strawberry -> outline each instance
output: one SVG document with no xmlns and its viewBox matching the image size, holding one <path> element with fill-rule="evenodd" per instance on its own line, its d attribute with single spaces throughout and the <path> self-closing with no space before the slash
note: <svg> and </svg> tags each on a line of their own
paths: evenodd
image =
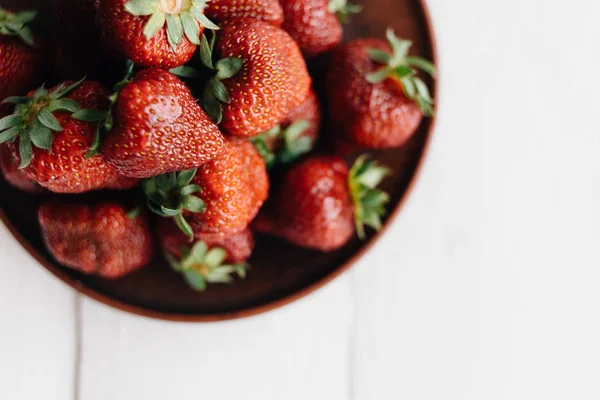
<svg viewBox="0 0 600 400">
<path fill-rule="evenodd" d="M 269 168 L 277 162 L 284 164 L 288 164 L 296 160 L 297 158 L 313 149 L 318 139 L 319 131 L 321 120 L 321 112 L 318 97 L 312 88 L 309 95 L 303 103 L 292 111 L 281 124 L 266 132 L 250 139 L 265 160 Z"/>
<path fill-rule="evenodd" d="M 306 57 L 313 57 L 331 50 L 337 46 L 343 37 L 343 28 L 341 23 L 345 21 L 350 14 L 355 14 L 361 11 L 361 7 L 350 4 L 345 0 L 280 0 L 284 15 L 284 22 L 282 26 L 298 44 Z"/>
<path fill-rule="evenodd" d="M 227 136 L 223 153 L 215 159 L 195 169 L 163 175 L 143 181 L 143 187 L 148 199 L 148 206 L 155 213 L 163 217 L 173 217 L 180 229 L 190 237 L 205 233 L 229 235 L 245 230 L 268 196 L 269 182 L 265 162 L 249 141 Z"/>
<path fill-rule="evenodd" d="M 122 174 L 130 177 L 145 178 L 171 172 L 194 168 L 209 161 L 219 155 L 223 147 L 223 137 L 218 128 L 209 118 L 196 102 L 189 89 L 175 75 L 163 70 L 154 68 L 138 72 L 131 81 L 127 79 L 122 83 L 114 109 L 114 128 L 106 136 L 102 146 L 102 151 L 108 163 L 113 166 Z"/>
<path fill-rule="evenodd" d="M 125 58 L 133 60 L 136 64 L 147 67 L 158 67 L 166 69 L 174 68 L 184 64 L 189 61 L 195 51 L 196 46 L 200 44 L 200 36 L 205 28 L 212 29 L 219 28 L 203 14 L 208 0 L 102 0 L 98 11 L 97 20 L 101 30 L 102 37 L 107 48 L 119 53 Z"/>
<path fill-rule="evenodd" d="M 418 68 L 434 76 L 436 70 L 430 62 L 422 58 L 408 55 L 411 42 L 397 38 L 392 30 L 388 30 L 387 36 L 390 45 L 379 39 L 360 39 L 352 41 L 337 50 L 332 58 L 327 80 L 330 115 L 333 123 L 337 125 L 346 139 L 366 148 L 389 148 L 402 146 L 414 134 L 422 119 L 422 115 L 433 116 L 433 102 L 426 84 L 416 75 Z"/>
<path fill-rule="evenodd" d="M 13 155 L 10 149 L 7 145 L 0 145 L 0 169 L 5 180 L 13 186 L 21 190 L 32 193 L 36 193 L 42 190 L 40 186 L 33 180 L 28 177 L 23 170 L 18 168 L 19 162 Z"/>
<path fill-rule="evenodd" d="M 163 220 L 159 225 L 159 235 L 165 257 L 174 270 L 181 273 L 192 288 L 199 291 L 205 290 L 207 283 L 228 283 L 232 281 L 231 274 L 235 273 L 241 278 L 245 277 L 247 266 L 245 262 L 252 252 L 254 245 L 252 232 L 247 230 L 228 236 L 209 234 L 203 234 L 196 236 L 195 241 L 190 243 L 187 237 L 171 221 Z"/>
<path fill-rule="evenodd" d="M 9 145 L 14 155 L 20 161 L 20 166 L 27 175 L 49 190 L 62 193 L 79 193 L 108 187 L 117 188 L 129 188 L 137 183 L 133 180 L 123 181 L 115 169 L 106 163 L 103 157 L 90 151 L 97 139 L 98 121 L 105 118 L 105 110 L 108 104 L 107 91 L 102 85 L 92 81 L 66 82 L 48 90 L 43 87 L 25 97 L 9 97 L 4 101 L 16 105 L 14 113 L 0 120 L 0 143 L 10 141 Z"/>
<path fill-rule="evenodd" d="M 283 13 L 282 8 L 277 0 L 214 0 L 209 1 L 205 11 L 208 18 L 218 22 L 223 22 L 235 18 L 248 17 L 264 21 L 276 26 L 281 26 L 283 19 Z"/>
<path fill-rule="evenodd" d="M 335 157 L 322 157 L 310 158 L 291 169 L 285 176 L 282 183 L 270 199 L 263 212 L 258 217 L 254 226 L 258 231 L 272 234 L 283 238 L 299 246 L 324 251 L 336 250 L 347 243 L 356 231 L 361 238 L 365 237 L 364 225 L 369 226 L 377 230 L 381 228 L 381 217 L 389 196 L 376 188 L 389 171 L 363 156 L 358 159 L 350 171 L 342 159 Z"/>
<path fill-rule="evenodd" d="M 148 264 L 152 258 L 153 252 L 152 234 L 144 215 L 129 214 L 120 204 L 108 202 L 91 205 L 51 202 L 40 206 L 38 217 L 45 243 L 48 250 L 58 262 L 85 274 L 91 274 L 110 279 L 118 279 L 136 271 Z"/>
<path fill-rule="evenodd" d="M 0 101 L 10 96 L 23 94 L 42 81 L 44 73 L 47 67 L 45 62 L 46 50 L 45 44 L 38 36 L 33 33 L 31 26 L 38 13 L 34 11 L 23 11 L 19 13 L 12 13 L 0 7 Z M 0 106 L 0 118 L 10 112 L 10 106 Z"/>
<path fill-rule="evenodd" d="M 227 21 L 216 35 L 216 45 L 203 38 L 201 49 L 201 58 L 205 66 L 214 72 L 214 77 L 208 83 L 202 101 L 204 108 L 225 131 L 233 135 L 244 137 L 252 137 L 268 130 L 283 120 L 290 112 L 304 101 L 309 93 L 311 82 L 304 60 L 298 47 L 285 31 L 265 22 L 249 18 L 240 18 Z M 212 49 L 220 60 L 213 65 L 212 56 Z"/>
</svg>

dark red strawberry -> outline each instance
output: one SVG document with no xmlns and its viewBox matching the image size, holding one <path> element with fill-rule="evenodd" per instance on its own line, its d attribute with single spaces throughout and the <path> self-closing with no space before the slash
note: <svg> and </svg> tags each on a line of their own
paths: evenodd
<svg viewBox="0 0 600 400">
<path fill-rule="evenodd" d="M 314 157 L 299 164 L 289 171 L 257 219 L 254 227 L 259 231 L 279 236 L 299 246 L 324 251 L 335 250 L 347 243 L 356 231 L 361 238 L 365 236 L 364 225 L 380 230 L 381 218 L 389 196 L 376 188 L 389 171 L 363 156 L 358 159 L 350 171 L 342 159 L 335 157 Z"/>
<path fill-rule="evenodd" d="M 186 280 L 192 288 L 200 291 L 205 289 L 207 283 L 227 283 L 232 281 L 231 274 L 236 273 L 241 279 L 245 277 L 247 267 L 245 263 L 252 252 L 254 245 L 253 235 L 249 229 L 229 236 L 209 234 L 202 234 L 196 237 L 194 241 L 190 243 L 189 239 L 175 224 L 167 220 L 162 220 L 159 224 L 159 235 L 165 257 L 175 271 L 182 273 Z"/>
<path fill-rule="evenodd" d="M 177 77 L 166 71 L 154 68 L 138 72 L 130 83 L 125 83 L 119 93 L 114 110 L 114 128 L 106 136 L 101 149 L 107 162 L 113 166 L 123 175 L 133 177 L 144 178 L 166 173 L 194 168 L 207 162 L 219 155 L 223 147 L 223 137 L 218 128 L 209 118 L 196 102 L 190 91 Z"/>
<path fill-rule="evenodd" d="M 389 45 L 382 40 L 374 39 L 360 39 L 352 41 L 335 52 L 327 78 L 330 117 L 345 139 L 367 148 L 388 148 L 401 146 L 414 134 L 422 119 L 422 115 L 433 116 L 433 100 L 426 85 L 417 75 L 418 68 L 434 76 L 435 70 L 432 64 L 422 58 L 408 55 L 411 42 L 397 38 L 392 31 L 388 30 Z"/>
<path fill-rule="evenodd" d="M 350 14 L 355 14 L 361 11 L 361 7 L 349 4 L 344 0 L 279 0 L 282 6 L 284 15 L 284 22 L 282 26 L 298 44 L 306 57 L 313 57 L 331 50 L 337 46 L 343 37 L 343 29 L 342 24 Z"/>
<path fill-rule="evenodd" d="M 42 41 L 40 37 L 34 34 L 31 25 L 38 14 L 34 11 L 25 11 L 18 13 L 12 13 L 0 7 L 0 102 L 9 96 L 22 95 L 41 82 L 48 67 L 45 58 L 47 53 L 46 48 L 46 43 Z M 10 106 L 0 105 L 0 118 L 10 112 Z"/>
<path fill-rule="evenodd" d="M 281 6 L 277 0 L 212 0 L 208 2 L 206 10 L 207 17 L 214 21 L 221 22 L 235 18 L 248 17 L 261 20 L 270 23 L 275 26 L 281 26 L 283 19 L 283 12 Z"/>
<path fill-rule="evenodd" d="M 269 181 L 264 161 L 250 142 L 238 138 L 226 137 L 223 153 L 215 159 L 202 165 L 198 169 L 163 175 L 144 181 L 143 186 L 148 199 L 148 205 L 153 212 L 164 217 L 173 217 L 181 229 L 189 236 L 209 233 L 229 235 L 245 230 L 267 198 L 269 187 Z"/>
<path fill-rule="evenodd" d="M 150 262 L 153 254 L 152 234 L 144 215 L 133 216 L 117 203 L 103 203 L 92 205 L 69 203 L 50 202 L 43 205 L 38 214 L 44 240 L 49 251 L 59 263 L 83 273 L 97 275 L 104 278 L 117 279 L 139 270 Z"/>
<path fill-rule="evenodd" d="M 318 139 L 321 120 L 321 112 L 318 97 L 312 88 L 308 97 L 303 103 L 291 112 L 283 122 L 272 129 L 250 139 L 266 162 L 269 168 L 277 162 L 284 164 L 290 163 L 296 160 L 297 158 L 313 149 Z"/>
<path fill-rule="evenodd" d="M 136 184 L 134 180 L 124 182 L 116 170 L 105 162 L 103 157 L 90 151 L 97 139 L 98 131 L 98 121 L 104 119 L 108 102 L 108 91 L 101 85 L 92 81 L 66 82 L 47 91 L 43 86 L 26 97 L 10 97 L 5 101 L 16 105 L 14 113 L 0 120 L 0 143 L 9 142 L 9 146 L 24 172 L 42 186 L 52 191 L 64 193 L 78 193 L 110 187 L 128 188 Z"/>
<path fill-rule="evenodd" d="M 130 59 L 137 65 L 148 67 L 158 67 L 168 69 L 177 67 L 189 61 L 200 42 L 200 37 L 205 28 L 212 29 L 219 28 L 204 15 L 207 0 L 102 0 L 98 12 L 98 21 L 106 47 L 121 54 L 123 58 Z"/>
<path fill-rule="evenodd" d="M 252 137 L 268 130 L 283 120 L 291 111 L 302 103 L 308 95 L 311 83 L 304 60 L 298 47 L 285 31 L 267 23 L 249 18 L 242 18 L 227 21 L 217 33 L 216 45 L 214 50 L 218 60 L 213 66 L 211 47 L 205 39 L 201 48 L 202 61 L 210 69 L 214 70 L 214 78 L 208 83 L 203 100 L 203 107 L 225 131 L 233 135 L 244 137 Z"/>
<path fill-rule="evenodd" d="M 0 145 L 0 169 L 5 180 L 13 186 L 21 190 L 32 193 L 40 192 L 42 189 L 36 182 L 28 177 L 19 167 L 19 162 L 13 155 L 13 154 L 6 144 Z"/>
</svg>

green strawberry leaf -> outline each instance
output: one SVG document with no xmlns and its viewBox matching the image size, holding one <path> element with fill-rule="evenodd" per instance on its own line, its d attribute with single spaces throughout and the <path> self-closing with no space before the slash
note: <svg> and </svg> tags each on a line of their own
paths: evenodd
<svg viewBox="0 0 600 400">
<path fill-rule="evenodd" d="M 196 174 L 197 170 L 196 168 L 187 170 L 178 173 L 176 178 L 177 182 L 176 182 L 179 186 L 183 187 L 189 185 L 192 181 Z"/>
<path fill-rule="evenodd" d="M 88 109 L 84 109 L 76 112 L 72 114 L 72 118 L 83 121 L 88 122 L 102 122 L 106 120 L 107 112 L 102 110 Z"/>
<path fill-rule="evenodd" d="M 15 138 L 19 134 L 21 130 L 19 126 L 14 126 L 0 133 L 0 144 L 10 141 Z"/>
<path fill-rule="evenodd" d="M 144 35 L 148 40 L 155 36 L 161 28 L 165 25 L 166 17 L 164 13 L 160 11 L 156 11 L 150 18 L 147 22 L 145 26 L 143 31 Z"/>
<path fill-rule="evenodd" d="M 219 60 L 216 64 L 217 74 L 217 79 L 220 80 L 231 78 L 237 74 L 241 69 L 246 60 L 235 57 L 230 57 Z"/>
<path fill-rule="evenodd" d="M 32 97 L 22 96 L 11 96 L 6 98 L 1 102 L 4 104 L 14 104 L 16 105 L 25 104 L 32 100 Z"/>
<path fill-rule="evenodd" d="M 175 52 L 183 37 L 183 27 L 181 19 L 178 15 L 170 14 L 166 14 L 167 30 L 167 34 L 168 40 L 173 51 Z"/>
<path fill-rule="evenodd" d="M 80 109 L 76 101 L 66 98 L 56 99 L 51 100 L 48 106 L 48 111 L 52 112 L 57 111 L 66 111 L 74 113 L 80 110 Z"/>
<path fill-rule="evenodd" d="M 201 78 L 202 74 L 196 69 L 190 66 L 184 65 L 182 65 L 182 66 L 171 69 L 169 72 L 179 77 L 184 78 Z"/>
<path fill-rule="evenodd" d="M 43 108 L 38 111 L 37 116 L 37 120 L 42 124 L 48 128 L 55 131 L 62 131 L 62 127 L 54 115 L 49 111 L 45 108 Z"/>
<path fill-rule="evenodd" d="M 19 146 L 19 153 L 21 160 L 21 162 L 18 168 L 22 169 L 26 167 L 30 164 L 32 157 L 32 144 L 29 133 L 30 132 L 26 131 L 21 133 L 20 141 Z"/>
<path fill-rule="evenodd" d="M 182 13 L 180 16 L 183 27 L 184 32 L 186 36 L 191 43 L 195 45 L 200 45 L 200 31 L 198 23 L 190 13 Z"/>
<path fill-rule="evenodd" d="M 0 120 L 0 131 L 10 128 L 14 126 L 19 123 L 21 119 L 19 115 L 8 115 L 1 119 Z"/>
<path fill-rule="evenodd" d="M 124 4 L 125 10 L 129 13 L 136 16 L 143 16 L 152 15 L 158 11 L 159 4 L 159 0 L 131 0 Z"/>
<path fill-rule="evenodd" d="M 199 198 L 195 196 L 188 195 L 184 197 L 183 204 L 183 208 L 186 210 L 191 212 L 198 213 L 205 211 L 206 207 L 204 202 Z"/>
<path fill-rule="evenodd" d="M 186 281 L 191 288 L 197 291 L 202 291 L 206 290 L 206 281 L 204 277 L 199 273 L 193 270 L 187 270 L 183 272 L 183 274 Z"/>
<path fill-rule="evenodd" d="M 46 150 L 50 150 L 52 145 L 53 135 L 50 129 L 39 122 L 39 120 L 35 120 L 32 125 L 30 135 L 31 140 L 36 147 Z"/>
<path fill-rule="evenodd" d="M 198 193 L 203 191 L 202 190 L 200 186 L 195 184 L 191 184 L 181 188 L 181 196 L 188 196 L 194 193 Z"/>
</svg>

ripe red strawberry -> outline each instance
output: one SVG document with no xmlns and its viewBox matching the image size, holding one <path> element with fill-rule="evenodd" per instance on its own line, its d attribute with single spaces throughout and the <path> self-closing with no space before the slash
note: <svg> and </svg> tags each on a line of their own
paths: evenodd
<svg viewBox="0 0 600 400">
<path fill-rule="evenodd" d="M 269 182 L 265 162 L 249 141 L 227 136 L 223 153 L 215 159 L 198 167 L 198 169 L 163 175 L 144 181 L 143 185 L 148 201 L 149 208 L 155 213 L 164 217 L 173 217 L 182 231 L 190 236 L 209 233 L 228 235 L 245 230 L 268 196 Z"/>
<path fill-rule="evenodd" d="M 105 136 L 102 150 L 107 162 L 113 166 L 123 175 L 132 177 L 145 178 L 171 172 L 194 168 L 207 162 L 219 155 L 223 147 L 223 137 L 218 128 L 209 118 L 196 102 L 190 91 L 177 77 L 166 71 L 159 69 L 147 69 L 136 74 L 133 79 L 120 90 L 114 111 L 114 129 Z"/>
<path fill-rule="evenodd" d="M 261 20 L 269 23 L 275 26 L 281 26 L 283 19 L 283 13 L 282 8 L 277 0 L 213 0 L 208 2 L 207 7 L 205 11 L 208 18 L 215 21 L 220 22 L 235 18 L 248 17 Z"/>
<path fill-rule="evenodd" d="M 147 67 L 158 67 L 168 69 L 177 67 L 189 61 L 200 42 L 200 37 L 204 29 L 219 29 L 216 25 L 203 15 L 208 0 L 103 0 L 100 4 L 97 18 L 106 47 L 121 54 L 122 57 L 133 60 L 135 64 Z"/>
<path fill-rule="evenodd" d="M 313 149 L 318 139 L 321 120 L 321 112 L 318 97 L 312 88 L 309 95 L 303 103 L 292 111 L 281 124 L 262 134 L 251 138 L 252 142 L 263 157 L 269 168 L 277 162 L 284 164 L 294 162 L 297 158 Z"/>
<path fill-rule="evenodd" d="M 117 171 L 105 162 L 103 156 L 89 152 L 97 139 L 98 129 L 98 121 L 104 119 L 108 105 L 107 90 L 101 85 L 92 81 L 66 82 L 47 91 L 43 86 L 26 97 L 10 97 L 6 101 L 16 105 L 14 113 L 0 120 L 0 143 L 10 141 L 9 146 L 24 172 L 42 186 L 54 192 L 69 193 L 77 193 L 106 188 L 126 188 L 136 185 L 136 180 L 123 181 Z"/>
<path fill-rule="evenodd" d="M 110 202 L 90 205 L 51 202 L 43 205 L 39 210 L 38 217 L 46 247 L 58 262 L 85 274 L 91 274 L 110 279 L 117 279 L 136 271 L 148 264 L 153 256 L 152 234 L 144 215 L 128 215 L 127 211 L 119 204 Z"/>
<path fill-rule="evenodd" d="M 392 31 L 388 30 L 389 45 L 382 40 L 374 39 L 360 39 L 352 41 L 336 51 L 332 59 L 327 79 L 330 115 L 333 123 L 338 127 L 346 139 L 366 148 L 388 148 L 401 146 L 414 134 L 422 119 L 421 113 L 427 116 L 433 115 L 433 103 L 426 85 L 416 74 L 418 68 L 434 76 L 436 70 L 431 63 L 419 57 L 407 56 L 412 42 L 398 39 Z"/>
<path fill-rule="evenodd" d="M 203 234 L 196 236 L 195 241 L 191 243 L 186 235 L 182 233 L 176 225 L 167 220 L 162 220 L 159 224 L 159 235 L 165 257 L 175 271 L 182 273 L 186 280 L 192 288 L 201 291 L 205 289 L 207 283 L 227 283 L 232 281 L 231 274 L 236 273 L 241 279 L 245 277 L 247 267 L 245 263 L 252 252 L 254 245 L 252 232 L 247 230 L 228 236 L 209 234 Z"/>
<path fill-rule="evenodd" d="M 337 46 L 343 37 L 343 29 L 342 24 L 350 14 L 354 14 L 360 12 L 362 8 L 354 5 L 348 4 L 346 0 L 279 0 L 282 6 L 284 15 L 284 22 L 282 26 L 298 44 L 306 57 L 313 57 L 331 50 Z"/>
<path fill-rule="evenodd" d="M 217 33 L 217 38 L 214 50 L 219 60 L 213 65 L 211 53 L 212 48 L 205 39 L 201 51 L 202 61 L 210 69 L 214 70 L 215 77 L 208 83 L 203 100 L 203 106 L 216 123 L 222 122 L 221 127 L 230 134 L 245 137 L 252 137 L 266 131 L 281 122 L 290 112 L 304 101 L 309 93 L 311 82 L 304 60 L 298 47 L 285 31 L 267 23 L 249 18 L 240 18 L 227 21 Z"/>
<path fill-rule="evenodd" d="M 26 92 L 41 82 L 47 67 L 45 59 L 46 53 L 46 44 L 31 30 L 31 25 L 36 17 L 37 13 L 33 11 L 25 11 L 18 13 L 12 13 L 0 7 L 0 102 L 9 96 L 20 95 Z M 0 105 L 0 118 L 10 112 L 10 106 Z"/>
<path fill-rule="evenodd" d="M 283 181 L 257 219 L 254 227 L 259 231 L 279 236 L 299 246 L 324 251 L 335 250 L 347 243 L 356 231 L 361 238 L 365 236 L 364 224 L 378 230 L 381 226 L 381 215 L 385 212 L 384 207 L 388 200 L 387 194 L 375 188 L 389 171 L 363 156 L 358 159 L 350 171 L 342 159 L 335 157 L 315 157 L 307 160 L 296 166 L 287 173 Z"/>
<path fill-rule="evenodd" d="M 21 190 L 32 193 L 40 192 L 42 189 L 36 182 L 28 177 L 22 170 L 18 168 L 19 164 L 18 160 L 13 155 L 7 145 L 0 145 L 0 169 L 5 180 L 11 185 Z"/>
</svg>

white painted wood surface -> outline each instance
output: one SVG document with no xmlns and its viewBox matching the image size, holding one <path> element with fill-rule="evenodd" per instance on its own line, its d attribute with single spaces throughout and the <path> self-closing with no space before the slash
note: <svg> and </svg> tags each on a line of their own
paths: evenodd
<svg viewBox="0 0 600 400">
<path fill-rule="evenodd" d="M 111 399 L 270 399 L 551 400 L 600 398 L 600 130 L 598 89 L 600 85 L 600 3 L 583 0 L 560 1 L 546 0 L 428 0 L 438 35 L 442 77 L 438 124 L 430 155 L 413 197 L 388 234 L 354 270 L 318 293 L 281 310 L 247 320 L 207 325 L 192 325 L 158 322 L 121 313 L 77 295 L 38 266 L 18 246 L 2 226 L 0 236 L 0 399 L 22 400 Z"/>
</svg>

